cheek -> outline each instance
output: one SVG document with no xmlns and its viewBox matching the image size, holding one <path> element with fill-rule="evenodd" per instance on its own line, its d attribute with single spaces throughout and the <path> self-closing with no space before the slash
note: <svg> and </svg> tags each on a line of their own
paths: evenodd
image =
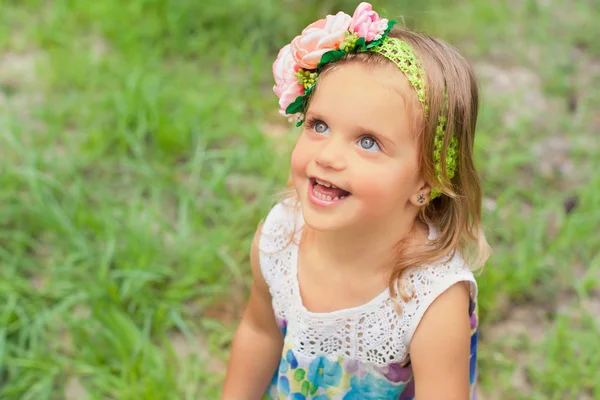
<svg viewBox="0 0 600 400">
<path fill-rule="evenodd" d="M 412 194 L 415 184 L 415 172 L 413 166 L 391 163 L 390 164 L 378 166 L 377 168 L 364 168 L 357 171 L 357 177 L 355 191 L 375 213 L 377 209 L 382 210 L 399 203 L 403 204 Z"/>
</svg>

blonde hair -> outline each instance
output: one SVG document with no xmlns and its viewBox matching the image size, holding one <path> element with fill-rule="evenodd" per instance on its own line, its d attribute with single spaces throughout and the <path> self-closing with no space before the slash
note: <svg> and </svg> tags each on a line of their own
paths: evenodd
<svg viewBox="0 0 600 400">
<path fill-rule="evenodd" d="M 431 185 L 439 188 L 443 194 L 420 209 L 417 218 L 425 224 L 433 224 L 439 231 L 439 236 L 426 245 L 415 247 L 405 246 L 407 239 L 398 244 L 396 261 L 389 280 L 390 292 L 401 296 L 406 301 L 412 297 L 396 284 L 402 282 L 403 274 L 408 268 L 427 265 L 453 257 L 458 250 L 472 269 L 482 267 L 491 252 L 486 240 L 481 221 L 482 192 L 479 178 L 473 162 L 474 139 L 478 109 L 478 87 L 472 68 L 462 55 L 453 47 L 438 39 L 395 26 L 387 36 L 407 42 L 421 58 L 426 76 L 426 88 L 425 95 L 429 111 L 426 118 L 421 107 L 409 107 L 416 111 L 410 128 L 414 130 L 419 144 L 420 168 L 424 178 Z M 320 73 L 320 79 L 346 63 L 361 63 L 374 66 L 394 65 L 382 55 L 374 52 L 347 53 L 341 60 L 326 65 Z M 441 160 L 442 176 L 441 180 L 437 177 L 433 158 L 435 134 L 439 116 L 446 101 L 445 92 L 447 93 L 447 121 Z M 453 135 L 458 139 L 457 169 L 451 181 L 447 176 L 445 154 Z M 283 196 L 298 200 L 295 194 L 288 190 Z"/>
</svg>

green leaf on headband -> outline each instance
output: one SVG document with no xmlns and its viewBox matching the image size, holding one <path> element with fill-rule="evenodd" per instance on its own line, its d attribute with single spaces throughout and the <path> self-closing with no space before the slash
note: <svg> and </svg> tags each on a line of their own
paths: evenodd
<svg viewBox="0 0 600 400">
<path fill-rule="evenodd" d="M 384 35 L 381 39 L 372 41 L 368 43 L 365 47 L 365 50 L 368 50 L 377 46 L 380 45 L 383 41 L 385 37 Z"/>
<path fill-rule="evenodd" d="M 286 114 L 293 114 L 297 113 L 305 111 L 304 110 L 305 96 L 298 96 L 285 110 Z"/>
<path fill-rule="evenodd" d="M 360 37 L 356 42 L 355 44 L 357 51 L 367 51 L 366 40 L 364 37 Z"/>
<path fill-rule="evenodd" d="M 322 55 L 320 62 L 316 70 L 320 70 L 322 67 L 328 63 L 341 59 L 344 55 L 348 54 L 343 50 L 332 50 Z"/>
<path fill-rule="evenodd" d="M 316 85 L 314 85 L 304 91 L 304 95 L 297 97 L 285 110 L 286 114 L 304 113 L 306 109 L 307 103 L 310 96 Z"/>
<path fill-rule="evenodd" d="M 388 27 L 380 39 L 373 41 L 369 42 L 366 46 L 366 49 L 370 49 L 380 45 L 387 36 L 389 32 L 398 21 L 396 20 L 392 20 L 388 21 Z"/>
</svg>

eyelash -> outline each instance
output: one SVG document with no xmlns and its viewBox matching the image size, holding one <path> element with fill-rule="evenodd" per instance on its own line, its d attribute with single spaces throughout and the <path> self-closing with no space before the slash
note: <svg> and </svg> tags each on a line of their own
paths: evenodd
<svg viewBox="0 0 600 400">
<path fill-rule="evenodd" d="M 306 129 L 313 129 L 316 123 L 317 122 L 322 121 L 312 116 L 305 120 L 305 125 Z"/>
</svg>

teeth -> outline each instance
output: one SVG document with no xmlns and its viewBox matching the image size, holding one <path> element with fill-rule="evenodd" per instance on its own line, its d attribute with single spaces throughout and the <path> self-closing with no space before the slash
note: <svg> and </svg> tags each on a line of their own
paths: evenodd
<svg viewBox="0 0 600 400">
<path fill-rule="evenodd" d="M 348 196 L 342 196 L 338 197 L 338 196 L 332 198 L 331 196 L 323 194 L 318 192 L 314 192 L 315 197 L 316 197 L 322 200 L 331 201 L 338 201 L 346 198 Z"/>
<path fill-rule="evenodd" d="M 332 198 L 331 196 L 316 192 L 313 194 L 320 199 L 328 201 L 336 200 L 340 200 L 336 197 L 337 198 Z"/>
<path fill-rule="evenodd" d="M 327 182 L 325 182 L 315 178 L 315 181 L 319 184 L 326 187 L 337 188 L 336 186 L 331 184 Z"/>
<path fill-rule="evenodd" d="M 327 187 L 331 187 L 331 185 L 329 183 L 322 181 L 318 179 L 315 179 L 316 182 L 321 185 Z"/>
</svg>

